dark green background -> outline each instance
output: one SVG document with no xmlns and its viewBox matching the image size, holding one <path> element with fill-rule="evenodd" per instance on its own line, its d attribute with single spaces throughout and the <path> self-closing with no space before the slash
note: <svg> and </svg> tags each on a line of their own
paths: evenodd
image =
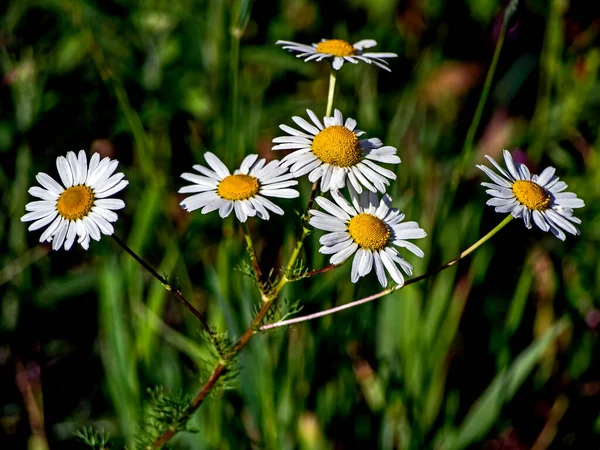
<svg viewBox="0 0 600 450">
<path fill-rule="evenodd" d="M 39 170 L 56 177 L 55 158 L 81 148 L 118 159 L 130 183 L 121 196 L 127 204 L 116 224 L 117 234 L 163 273 L 175 275 L 184 292 L 215 326 L 236 339 L 248 324 L 259 298 L 250 280 L 233 269 L 247 258 L 238 224 L 213 214 L 187 213 L 179 207 L 180 173 L 203 161 L 204 151 L 215 152 L 232 168 L 251 152 L 272 159 L 271 140 L 282 133 L 276 128 L 308 108 L 324 115 L 329 64 L 304 63 L 274 44 L 278 38 L 312 44 L 322 38 L 377 39 L 376 51 L 399 53 L 389 73 L 364 65 L 344 65 L 339 73 L 335 107 L 359 121 L 357 127 L 397 148 L 402 161 L 390 191 L 396 205 L 429 234 L 419 244 L 426 254 L 424 261 L 406 254 L 419 275 L 456 256 L 503 219 L 485 204 L 484 175 L 474 167 L 486 153 L 498 158 L 502 148 L 518 149 L 517 158 L 537 173 L 550 164 L 587 205 L 576 214 L 582 219 L 581 236 L 562 241 L 515 221 L 458 266 L 368 305 L 289 329 L 257 336 L 241 354 L 241 371 L 231 388 L 208 400 L 190 422 L 197 434 L 181 433 L 172 445 L 181 449 L 511 448 L 592 449 L 600 448 L 600 367 L 598 358 L 600 217 L 598 144 L 600 85 L 598 81 L 600 20 L 595 2 L 523 0 L 511 21 L 467 170 L 462 175 L 455 199 L 448 195 L 500 31 L 505 3 L 494 0 L 442 1 L 365 0 L 318 2 L 307 0 L 256 1 L 253 5 L 221 1 L 10 1 L 0 6 L 0 58 L 3 78 L 0 88 L 0 299 L 0 439 L 6 449 L 85 448 L 72 434 L 85 424 L 109 431 L 115 448 L 132 447 L 149 387 L 163 386 L 166 392 L 195 394 L 207 372 L 210 353 L 192 316 L 166 294 L 165 290 L 107 237 L 89 248 L 52 252 L 20 220 Z M 330 273 L 290 285 L 282 295 L 289 301 L 299 300 L 305 314 L 370 295 L 379 289 L 374 274 L 352 286 L 348 264 Z M 296 212 L 303 210 L 311 186 L 304 177 L 301 200 L 280 202 L 287 214 L 267 222 L 249 221 L 264 272 L 284 264 L 298 234 Z M 328 262 L 318 253 L 318 232 L 312 235 L 303 260 L 313 270 Z M 487 403 L 473 404 L 485 391 Z M 557 340 L 547 333 L 563 329 Z"/>
</svg>

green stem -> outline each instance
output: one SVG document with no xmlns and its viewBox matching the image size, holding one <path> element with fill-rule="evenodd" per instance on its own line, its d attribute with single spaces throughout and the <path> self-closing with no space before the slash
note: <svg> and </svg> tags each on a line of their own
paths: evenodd
<svg viewBox="0 0 600 450">
<path fill-rule="evenodd" d="M 229 139 L 229 144 L 228 146 L 229 154 L 234 155 L 236 159 L 240 158 L 244 156 L 238 153 L 243 152 L 242 147 L 239 143 L 241 133 L 238 128 L 239 108 L 239 56 L 241 32 L 234 28 L 231 34 L 230 65 L 230 81 L 229 85 L 230 89 L 230 116 L 231 132 L 228 133 Z"/>
<path fill-rule="evenodd" d="M 181 291 L 173 286 L 143 259 L 138 255 L 124 242 L 114 234 L 110 236 L 131 256 L 146 270 L 162 284 L 165 288 L 168 291 L 188 309 L 199 321 L 206 332 L 213 338 L 213 333 L 204 317 L 183 295 Z M 213 340 L 213 345 L 217 342 Z"/>
<path fill-rule="evenodd" d="M 403 285 L 399 285 L 368 297 L 336 307 L 325 310 L 312 314 L 261 326 L 258 330 L 263 331 L 312 320 L 370 302 L 402 288 L 404 286 L 415 283 L 431 276 L 453 265 L 471 253 L 490 239 L 512 220 L 513 216 L 509 214 L 501 223 L 471 246 L 456 257 L 430 272 L 406 281 Z"/>
<path fill-rule="evenodd" d="M 317 190 L 317 183 L 314 183 L 312 189 L 305 213 L 302 217 L 302 223 L 303 229 L 302 234 L 297 242 L 284 271 L 281 277 L 275 286 L 267 292 L 261 286 L 261 294 L 263 302 L 260 309 L 249 326 L 229 352 L 227 359 L 219 362 L 208 379 L 198 393 L 192 400 L 186 409 L 184 415 L 188 416 L 194 413 L 200 406 L 215 387 L 221 377 L 227 373 L 228 362 L 239 353 L 258 331 L 261 323 L 274 303 L 277 299 L 280 292 L 291 281 L 286 275 L 291 271 L 301 253 L 306 238 L 310 232 L 310 228 L 308 227 L 309 211 L 312 207 Z M 175 427 L 170 427 L 167 431 L 157 438 L 149 449 L 158 449 L 165 445 L 179 430 Z M 249 237 L 249 233 L 246 228 L 245 232 L 246 240 L 250 248 L 251 240 Z M 251 258 L 255 263 L 251 253 Z"/>
<path fill-rule="evenodd" d="M 463 157 L 460 169 L 461 173 L 464 172 L 465 167 L 469 160 L 473 149 L 474 141 L 489 94 L 499 58 L 503 45 L 506 36 L 508 20 L 504 20 L 500 32 L 496 45 L 493 57 L 484 82 L 483 88 L 474 116 L 467 133 L 463 147 Z"/>
<path fill-rule="evenodd" d="M 249 229 L 246 222 L 242 223 L 242 227 L 247 246 L 247 250 L 252 263 L 254 274 L 258 283 L 262 286 L 262 275 L 259 264 L 254 247 Z"/>
<path fill-rule="evenodd" d="M 336 82 L 337 71 L 332 67 L 330 72 L 329 83 L 328 97 L 327 102 L 326 112 L 325 116 L 329 117 L 331 115 L 335 90 Z"/>
</svg>

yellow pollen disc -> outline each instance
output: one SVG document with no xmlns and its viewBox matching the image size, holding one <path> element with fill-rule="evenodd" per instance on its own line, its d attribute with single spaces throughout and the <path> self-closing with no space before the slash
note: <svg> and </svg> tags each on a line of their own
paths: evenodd
<svg viewBox="0 0 600 450">
<path fill-rule="evenodd" d="M 224 178 L 219 184 L 217 190 L 218 195 L 222 198 L 233 201 L 236 200 L 245 200 L 253 197 L 260 191 L 260 185 L 257 179 L 251 175 L 239 174 L 234 175 L 230 175 Z"/>
<path fill-rule="evenodd" d="M 387 246 L 391 233 L 389 228 L 382 220 L 375 216 L 367 213 L 360 213 L 352 218 L 348 225 L 348 229 L 349 233 L 356 243 L 362 248 L 376 251 L 384 249 Z"/>
<path fill-rule="evenodd" d="M 518 180 L 512 185 L 512 190 L 519 202 L 528 208 L 534 210 L 543 211 L 547 209 L 551 200 L 550 194 L 542 187 L 534 182 L 527 180 Z"/>
<path fill-rule="evenodd" d="M 316 50 L 321 53 L 330 54 L 337 57 L 351 56 L 356 53 L 356 49 L 349 43 L 343 40 L 335 39 L 327 40 L 318 44 Z"/>
<path fill-rule="evenodd" d="M 86 217 L 92 209 L 95 198 L 93 191 L 90 187 L 83 185 L 77 185 L 67 188 L 59 197 L 56 206 L 58 213 L 64 218 L 68 220 L 73 221 Z"/>
<path fill-rule="evenodd" d="M 325 163 L 340 167 L 351 167 L 360 162 L 362 155 L 359 140 L 355 133 L 341 125 L 334 125 L 326 128 L 319 132 L 315 137 L 312 144 L 312 151 L 319 159 Z"/>
</svg>

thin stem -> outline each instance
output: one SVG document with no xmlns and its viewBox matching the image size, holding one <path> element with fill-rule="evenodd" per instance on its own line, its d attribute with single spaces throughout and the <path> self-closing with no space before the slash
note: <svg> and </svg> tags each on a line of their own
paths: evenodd
<svg viewBox="0 0 600 450">
<path fill-rule="evenodd" d="M 227 134 L 230 140 L 228 148 L 234 150 L 230 153 L 239 159 L 240 155 L 240 151 L 244 152 L 239 142 L 239 99 L 239 62 L 240 40 L 242 31 L 233 27 L 231 35 L 229 86 L 230 90 L 230 123 L 232 132 Z"/>
<path fill-rule="evenodd" d="M 486 102 L 488 98 L 499 58 L 507 31 L 508 21 L 505 17 L 503 21 L 491 63 L 486 76 L 480 98 L 473 118 L 467 133 L 463 147 L 463 156 L 459 171 L 455 179 L 459 178 L 470 158 L 473 148 L 475 136 L 479 126 Z"/>
<path fill-rule="evenodd" d="M 405 286 L 415 283 L 431 276 L 453 265 L 471 253 L 480 246 L 486 242 L 505 226 L 513 219 L 513 215 L 508 215 L 503 221 L 492 230 L 474 244 L 464 251 L 460 253 L 457 257 L 445 263 L 439 267 L 423 275 L 408 280 L 402 285 L 396 286 L 381 292 L 362 299 L 312 314 L 261 326 L 258 330 L 264 331 L 280 327 L 303 322 L 313 320 L 324 316 L 329 315 L 367 303 L 382 297 L 388 294 L 400 289 Z"/>
<path fill-rule="evenodd" d="M 143 259 L 139 256 L 124 242 L 114 234 L 110 236 L 131 256 L 145 269 L 161 283 L 165 288 L 168 291 L 188 309 L 200 322 L 205 331 L 213 338 L 213 333 L 204 317 L 183 295 L 180 290 L 174 287 L 163 277 L 159 274 Z M 214 340 L 212 344 L 217 344 Z"/>
<path fill-rule="evenodd" d="M 329 265 L 324 267 L 320 269 L 316 269 L 311 271 L 306 272 L 303 274 L 297 277 L 289 278 L 288 281 L 291 282 L 298 281 L 296 280 L 307 278 L 327 272 L 340 266 L 342 264 L 331 264 Z"/>
<path fill-rule="evenodd" d="M 332 66 L 329 79 L 329 84 L 328 97 L 326 111 L 326 115 L 327 117 L 331 116 L 332 109 L 336 83 L 337 72 Z"/>
<path fill-rule="evenodd" d="M 195 412 L 214 388 L 218 381 L 227 371 L 227 366 L 229 361 L 238 354 L 259 330 L 260 325 L 285 285 L 291 281 L 286 274 L 289 273 L 295 264 L 303 248 L 304 242 L 310 231 L 308 227 L 309 211 L 312 207 L 317 190 L 317 183 L 314 182 L 306 209 L 302 217 L 302 223 L 303 229 L 302 234 L 297 242 L 293 252 L 279 281 L 269 292 L 264 292 L 263 288 L 261 289 L 263 302 L 261 308 L 254 318 L 252 322 L 236 343 L 232 348 L 228 355 L 227 360 L 220 361 L 216 366 L 208 379 L 197 394 L 192 400 L 184 412 L 184 416 L 189 416 Z M 175 427 L 169 427 L 148 449 L 159 449 L 169 441 L 179 430 Z"/>
<path fill-rule="evenodd" d="M 251 260 L 255 276 L 258 282 L 261 283 L 262 275 L 258 260 L 253 244 L 250 232 L 246 222 L 242 223 L 242 227 L 247 246 L 247 250 Z"/>
</svg>

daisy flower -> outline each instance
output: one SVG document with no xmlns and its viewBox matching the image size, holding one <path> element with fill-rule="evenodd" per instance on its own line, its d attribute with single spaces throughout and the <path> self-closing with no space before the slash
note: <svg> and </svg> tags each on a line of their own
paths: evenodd
<svg viewBox="0 0 600 450">
<path fill-rule="evenodd" d="M 113 174 L 119 163 L 106 157 L 101 160 L 99 153 L 94 153 L 88 164 L 86 153 L 82 150 L 76 155 L 73 151 L 68 152 L 66 158 L 62 156 L 58 157 L 56 163 L 59 175 L 64 187 L 44 172 L 37 173 L 36 178 L 42 187 L 36 186 L 30 188 L 28 192 L 41 200 L 28 203 L 25 208 L 29 212 L 20 219 L 24 222 L 35 221 L 28 227 L 29 231 L 36 230 L 50 224 L 40 237 L 40 242 L 51 241 L 53 250 L 57 250 L 64 244 L 64 249 L 69 251 L 78 235 L 78 242 L 85 249 L 89 249 L 90 237 L 98 241 L 102 234 L 111 235 L 115 232 L 110 222 L 114 222 L 119 218 L 113 210 L 123 209 L 125 205 L 124 200 L 108 198 L 123 189 L 129 182 L 123 179 L 124 173 Z"/>
<path fill-rule="evenodd" d="M 211 152 L 206 152 L 204 157 L 211 169 L 197 164 L 192 167 L 201 174 L 183 173 L 182 178 L 193 183 L 180 189 L 179 193 L 194 193 L 179 204 L 189 212 L 202 208 L 201 212 L 205 214 L 218 209 L 220 217 L 225 218 L 234 210 L 237 217 L 241 222 L 245 222 L 247 218 L 256 216 L 267 221 L 270 217 L 269 211 L 281 215 L 285 214 L 282 209 L 265 197 L 294 198 L 299 196 L 299 192 L 288 187 L 298 184 L 286 167 L 282 166 L 278 160 L 273 160 L 266 164 L 266 159 L 258 159 L 257 153 L 245 157 L 239 169 L 232 174 L 219 158 Z"/>
<path fill-rule="evenodd" d="M 374 65 L 387 71 L 391 71 L 388 66 L 388 62 L 383 58 L 393 58 L 398 56 L 394 53 L 382 53 L 364 52 L 365 49 L 371 48 L 377 45 L 376 41 L 371 39 L 367 39 L 351 44 L 346 41 L 339 39 L 322 40 L 317 44 L 307 45 L 289 41 L 278 40 L 275 45 L 282 45 L 282 48 L 294 52 L 298 52 L 297 58 L 303 58 L 305 62 L 314 60 L 318 62 L 326 58 L 333 57 L 333 68 L 338 71 L 346 61 L 357 65 L 359 61 Z"/>
<path fill-rule="evenodd" d="M 426 232 L 415 222 L 402 222 L 406 216 L 395 208 L 390 208 L 391 198 L 386 193 L 380 201 L 377 194 L 369 192 L 358 194 L 350 187 L 351 203 L 338 191 L 332 191 L 331 195 L 335 203 L 323 197 L 317 197 L 316 201 L 323 211 L 310 210 L 311 218 L 309 222 L 315 228 L 330 232 L 320 238 L 320 253 L 331 254 L 330 264 L 340 264 L 354 254 L 350 280 L 355 283 L 359 278 L 368 274 L 374 267 L 378 280 L 384 288 L 388 282 L 386 271 L 399 286 L 404 285 L 404 277 L 400 269 L 410 276 L 414 268 L 402 257 L 394 246 L 404 248 L 419 257 L 425 256 L 422 250 L 407 240 L 426 237 Z"/>
<path fill-rule="evenodd" d="M 494 159 L 486 155 L 486 157 L 498 171 L 499 175 L 486 166 L 477 165 L 494 183 L 480 183 L 489 189 L 485 191 L 493 197 L 486 204 L 495 207 L 495 212 L 504 213 L 510 213 L 516 218 L 522 217 L 527 228 L 532 229 L 532 221 L 543 231 L 549 231 L 562 241 L 566 236 L 563 230 L 577 236 L 580 232 L 573 224 L 581 224 L 580 220 L 573 215 L 573 209 L 585 206 L 583 200 L 577 198 L 576 194 L 563 191 L 567 188 L 567 184 L 554 175 L 555 170 L 552 166 L 544 169 L 540 175 L 531 175 L 527 167 L 520 163 L 515 163 L 510 153 L 504 149 L 503 154 L 507 170 L 503 169 Z"/>
<path fill-rule="evenodd" d="M 313 124 L 296 115 L 291 119 L 303 130 L 299 130 L 285 125 L 280 125 L 281 129 L 290 135 L 274 138 L 272 150 L 296 150 L 282 159 L 282 165 L 289 166 L 295 178 L 307 174 L 310 181 L 314 182 L 320 179 L 320 188 L 322 192 L 343 188 L 346 184 L 346 178 L 359 194 L 363 186 L 370 191 L 384 193 L 389 183 L 388 179 L 395 180 L 396 176 L 393 172 L 378 165 L 377 163 L 399 164 L 401 159 L 396 155 L 397 148 L 389 146 L 384 146 L 380 139 L 374 138 L 358 140 L 365 132 L 355 129 L 357 121 L 348 117 L 344 123 L 342 113 L 336 109 L 333 117 L 324 117 L 323 124 L 312 110 L 306 110 Z"/>
</svg>

